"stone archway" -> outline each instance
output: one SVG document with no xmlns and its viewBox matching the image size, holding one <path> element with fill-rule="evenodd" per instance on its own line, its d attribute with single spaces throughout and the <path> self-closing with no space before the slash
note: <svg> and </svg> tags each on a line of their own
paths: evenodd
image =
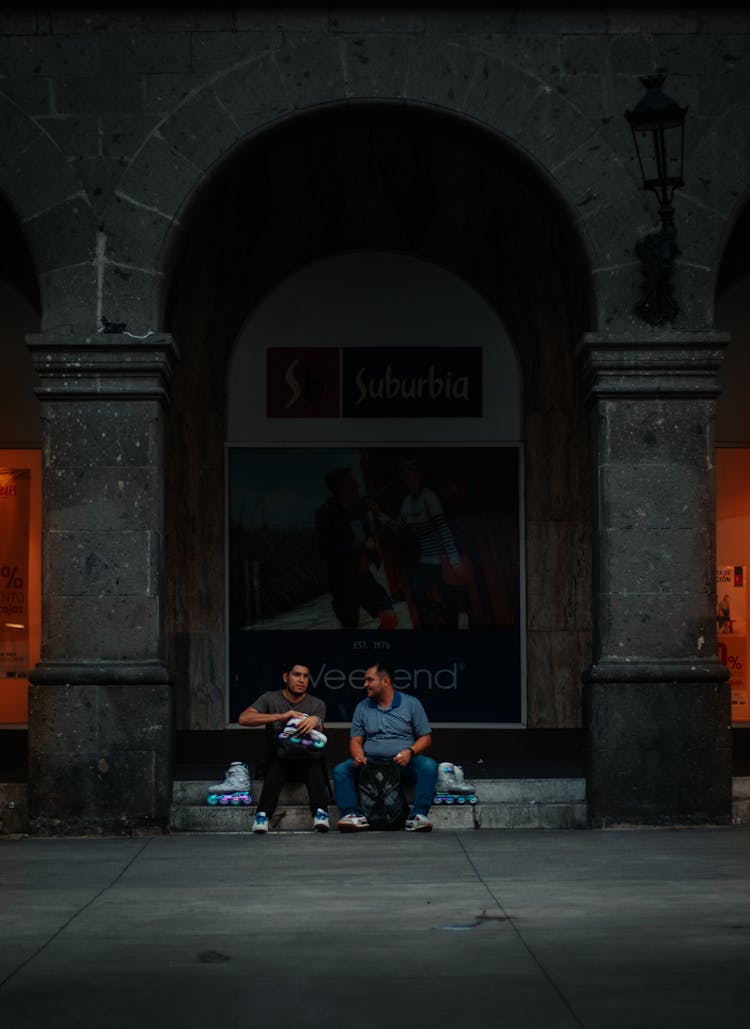
<svg viewBox="0 0 750 1029">
<path fill-rule="evenodd" d="M 0 301 L 3 312 L 3 321 L 0 327 L 0 351 L 3 363 L 4 400 L 0 416 L 0 445 L 6 447 L 35 447 L 39 445 L 40 432 L 39 405 L 33 393 L 34 378 L 31 358 L 25 346 L 25 333 L 38 331 L 41 302 L 38 282 L 31 254 L 20 223 L 10 205 L 0 195 Z"/>
<path fill-rule="evenodd" d="M 0 188 L 19 223 L 33 260 L 41 303 L 41 324 L 44 331 L 68 331 L 71 326 L 84 324 L 90 330 L 89 312 L 97 295 L 97 271 L 92 260 L 96 247 L 96 227 L 92 208 L 81 183 L 59 149 L 46 132 L 31 118 L 5 98 L 0 98 L 0 118 L 3 124 L 3 152 L 0 158 Z"/>
<path fill-rule="evenodd" d="M 185 729 L 221 728 L 224 723 L 223 530 L 224 373 L 231 346 L 251 307 L 286 274 L 318 257 L 355 247 L 383 247 L 424 257 L 466 279 L 502 314 L 520 351 L 526 386 L 527 534 L 530 601 L 529 670 L 534 687 L 529 719 L 536 727 L 578 725 L 580 672 L 590 659 L 590 586 L 589 517 L 585 428 L 573 346 L 590 319 L 584 259 L 573 230 L 551 196 L 511 150 L 471 124 L 436 112 L 391 105 L 349 105 L 297 119 L 248 145 L 245 154 L 227 163 L 205 190 L 185 224 L 185 247 L 175 259 L 167 316 L 183 355 L 175 374 L 167 456 L 167 642 L 177 686 L 178 727 Z"/>
<path fill-rule="evenodd" d="M 577 229 L 597 286 L 597 322 L 629 321 L 630 287 L 620 285 L 632 277 L 632 240 L 626 231 L 614 234 L 611 227 L 632 225 L 633 210 L 642 206 L 630 169 L 596 125 L 549 82 L 527 73 L 480 48 L 413 38 L 385 36 L 377 39 L 327 38 L 284 47 L 238 64 L 189 96 L 150 132 L 119 184 L 115 200 L 103 219 L 104 264 L 102 302 L 114 320 L 125 322 L 138 334 L 165 328 L 164 318 L 173 240 L 179 240 L 181 224 L 194 196 L 231 153 L 258 134 L 290 118 L 337 104 L 372 101 L 413 105 L 462 118 L 487 129 L 522 153 L 559 195 Z"/>
<path fill-rule="evenodd" d="M 596 595 L 600 657 L 589 733 L 599 752 L 590 774 L 596 817 L 725 817 L 729 792 L 721 692 L 711 648 L 708 561 L 695 561 L 712 523 L 708 463 L 702 449 L 675 453 L 671 438 L 710 439 L 718 348 L 710 333 L 710 273 L 702 264 L 702 188 L 679 268 L 689 300 L 675 331 L 658 338 L 632 319 L 637 277 L 632 250 L 648 205 L 618 147 L 619 134 L 586 116 L 561 93 L 551 64 L 534 76 L 518 66 L 521 52 L 424 36 L 383 35 L 304 37 L 222 70 L 180 101 L 144 138 L 96 227 L 84 192 L 47 137 L 11 105 L 6 111 L 17 145 L 3 158 L 2 183 L 28 230 L 43 286 L 43 337 L 33 343 L 49 401 L 60 401 L 50 439 L 79 480 L 73 529 L 83 539 L 104 490 L 93 479 L 86 449 L 69 445 L 68 426 L 149 450 L 147 505 L 105 503 L 95 531 L 109 545 L 108 568 L 140 568 L 140 578 L 118 584 L 116 605 L 103 604 L 97 561 L 76 570 L 72 591 L 65 551 L 50 546 L 57 625 L 40 682 L 40 728 L 35 804 L 55 806 L 54 790 L 70 754 L 53 763 L 42 747 L 54 737 L 81 738 L 86 693 L 106 699 L 65 784 L 65 804 L 112 812 L 151 758 L 149 785 L 133 808 L 165 811 L 171 698 L 161 651 L 161 412 L 176 354 L 160 327 L 176 332 L 188 355 L 205 354 L 207 369 L 185 359 L 176 384 L 169 453 L 183 446 L 182 477 L 169 478 L 168 500 L 192 519 L 196 616 L 180 641 L 181 625 L 170 626 L 172 653 L 187 643 L 176 663 L 196 678 L 211 670 L 211 657 L 188 640 L 193 630 L 210 635 L 223 599 L 211 584 L 221 563 L 221 462 L 216 369 L 223 366 L 229 324 L 239 311 L 222 300 L 259 287 L 281 271 L 281 255 L 269 263 L 262 247 L 222 267 L 228 240 L 242 230 L 234 215 L 249 195 L 262 198 L 269 153 L 262 144 L 246 165 L 244 148 L 268 129 L 341 107 L 355 113 L 360 103 L 457 119 L 464 131 L 477 126 L 524 170 L 511 183 L 477 195 L 513 195 L 514 241 L 541 240 L 559 275 L 544 279 L 535 259 L 503 280 L 497 268 L 519 269 L 518 255 L 495 222 L 481 249 L 451 247 L 447 257 L 498 305 L 506 300 L 527 344 L 527 367 L 527 433 L 565 474 L 551 482 L 539 466 L 539 505 L 527 514 L 538 554 L 565 552 L 567 564 L 536 569 L 562 585 L 555 606 L 543 602 L 534 612 L 540 642 L 587 636 L 577 621 L 590 572 L 570 558 L 587 553 L 588 510 L 581 510 L 584 438 L 571 345 L 586 324 L 599 330 L 582 342 L 599 461 L 595 558 L 603 587 Z M 224 220 L 209 226 L 196 256 L 222 288 L 207 297 L 197 289 L 189 296 L 195 318 L 175 317 L 169 291 L 191 250 L 202 184 L 212 191 L 239 169 L 256 177 L 255 191 L 240 180 Z M 685 591 L 672 591 L 644 630 L 638 608 L 660 589 L 661 533 L 671 518 L 680 520 Z M 642 516 L 637 568 L 624 542 L 635 497 L 656 454 L 674 487 Z M 371 231 L 405 232 L 408 243 L 439 248 L 447 233 L 430 234 L 430 211 L 455 209 L 451 204 L 420 204 L 388 222 L 372 218 Z M 563 286 L 571 238 L 594 288 L 586 300 Z M 191 391 L 213 394 L 201 431 L 180 435 L 180 415 L 191 404 Z M 91 661 L 91 633 L 76 632 L 77 610 L 93 602 L 103 662 Z M 217 726 L 213 697 L 199 711 L 182 710 L 183 725 Z M 540 644 L 535 659 L 553 685 L 560 655 Z M 102 316 L 127 326 L 126 339 L 96 337 Z M 662 631 L 673 608 L 682 620 L 665 661 Z M 121 735 L 106 721 L 116 702 L 127 702 Z M 123 634 L 115 609 L 144 613 Z M 121 759 L 113 777 L 101 749 L 110 744 Z M 737 167 L 726 170 L 727 193 L 747 176 Z M 122 480 L 108 469 L 104 482 L 119 500 Z M 716 732 L 698 733 L 705 703 Z M 184 537 L 170 537 L 169 571 Z M 338 224 L 328 243 L 339 246 L 347 224 Z M 537 201 L 545 196 L 557 213 L 551 220 Z M 575 668 L 581 655 L 565 653 L 561 664 Z M 562 549 L 546 546 L 554 534 L 568 539 Z M 155 752 L 149 734 L 157 724 L 163 730 Z M 629 751 L 623 753 L 621 723 L 628 726 Z M 58 687 L 72 684 L 64 711 Z M 143 689 L 121 692 L 123 682 Z"/>
</svg>

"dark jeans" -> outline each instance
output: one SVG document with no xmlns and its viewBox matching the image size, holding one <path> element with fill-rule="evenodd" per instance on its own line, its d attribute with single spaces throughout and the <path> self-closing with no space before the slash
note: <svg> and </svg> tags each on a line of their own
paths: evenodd
<svg viewBox="0 0 750 1029">
<path fill-rule="evenodd" d="M 307 788 L 310 810 L 313 815 L 320 809 L 327 810 L 329 787 L 325 760 L 321 758 L 287 760 L 280 758 L 273 753 L 266 756 L 263 787 L 257 806 L 257 811 L 264 811 L 270 818 L 275 811 L 283 785 L 289 780 L 305 783 Z"/>
<path fill-rule="evenodd" d="M 414 802 L 410 810 L 410 817 L 417 813 L 427 816 L 434 799 L 438 768 L 436 761 L 432 758 L 418 753 L 401 771 L 402 781 L 415 784 Z M 336 765 L 333 770 L 336 801 L 342 817 L 351 813 L 362 814 L 357 787 L 358 769 L 351 758 Z"/>
</svg>

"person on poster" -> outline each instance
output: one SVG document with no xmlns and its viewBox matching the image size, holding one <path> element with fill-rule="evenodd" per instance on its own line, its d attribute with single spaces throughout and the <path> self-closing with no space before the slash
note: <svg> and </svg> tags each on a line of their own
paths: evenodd
<svg viewBox="0 0 750 1029">
<path fill-rule="evenodd" d="M 279 734 L 291 719 L 298 719 L 294 732 L 302 736 L 314 730 L 322 730 L 327 708 L 322 700 L 309 696 L 310 672 L 308 666 L 300 663 L 289 663 L 282 673 L 283 689 L 263 693 L 238 716 L 239 725 L 251 727 L 265 727 L 266 741 L 264 782 L 252 827 L 255 834 L 268 832 L 269 821 L 276 810 L 282 786 L 293 773 L 298 771 L 307 787 L 310 810 L 313 817 L 313 829 L 319 832 L 327 832 L 330 826 L 328 810 L 328 784 L 326 766 L 323 756 L 300 760 L 287 760 L 277 754 L 276 742 Z"/>
<path fill-rule="evenodd" d="M 336 827 L 342 832 L 357 832 L 367 830 L 369 826 L 361 810 L 357 789 L 357 772 L 368 760 L 393 761 L 400 767 L 402 780 L 415 786 L 415 797 L 405 827 L 407 831 L 429 831 L 433 828 L 428 816 L 434 798 L 437 778 L 437 762 L 424 753 L 431 745 L 431 727 L 421 702 L 413 696 L 394 689 L 393 672 L 389 666 L 381 662 L 366 669 L 364 679 L 366 698 L 359 702 L 353 713 L 350 730 L 350 758 L 336 765 L 333 771 L 335 798 L 341 814 Z"/>
<path fill-rule="evenodd" d="M 731 616 L 731 612 L 729 595 L 725 593 L 722 599 L 717 606 L 717 625 L 719 633 L 731 633 L 733 630 L 733 624 Z"/>
<path fill-rule="evenodd" d="M 370 565 L 379 565 L 380 559 L 373 535 L 368 506 L 360 495 L 357 480 L 349 467 L 328 471 L 325 481 L 331 497 L 315 512 L 315 527 L 318 544 L 327 562 L 328 579 L 334 613 L 343 629 L 358 629 L 361 608 L 378 621 L 380 630 L 396 629 L 397 619 L 392 599 L 370 570 Z"/>
<path fill-rule="evenodd" d="M 465 629 L 469 627 L 468 606 L 465 586 L 447 583 L 448 576 L 459 581 L 462 577 L 462 560 L 437 493 L 425 485 L 419 463 L 412 458 L 401 462 L 399 469 L 400 479 L 407 491 L 396 519 L 390 517 L 370 498 L 369 506 L 380 522 L 392 530 L 406 529 L 416 541 L 417 551 L 409 570 L 409 589 L 422 628 L 445 627 Z M 454 572 L 446 574 L 446 566 Z"/>
</svg>

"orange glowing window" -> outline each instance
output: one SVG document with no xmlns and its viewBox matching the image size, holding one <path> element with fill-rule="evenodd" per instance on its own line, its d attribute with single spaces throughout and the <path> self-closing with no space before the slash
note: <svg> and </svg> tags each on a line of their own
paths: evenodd
<svg viewBox="0 0 750 1029">
<path fill-rule="evenodd" d="M 750 448 L 736 448 L 722 447 L 716 450 L 716 509 L 717 523 L 716 546 L 717 562 L 716 577 L 716 621 L 719 658 L 729 667 L 732 698 L 732 720 L 736 723 L 750 723 L 750 681 L 747 664 L 750 654 L 747 645 L 750 614 L 750 598 L 748 594 L 750 570 Z"/>
<path fill-rule="evenodd" d="M 37 450 L 0 450 L 0 724 L 25 724 L 28 717 L 28 672 L 39 661 L 41 636 L 41 453 Z"/>
</svg>

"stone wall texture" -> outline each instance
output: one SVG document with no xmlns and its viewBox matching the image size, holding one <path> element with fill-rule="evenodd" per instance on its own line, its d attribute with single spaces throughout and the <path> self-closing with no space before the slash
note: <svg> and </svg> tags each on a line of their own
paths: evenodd
<svg viewBox="0 0 750 1029">
<path fill-rule="evenodd" d="M 196 190 L 234 149 L 265 128 L 323 105 L 377 99 L 424 105 L 471 120 L 503 138 L 538 167 L 568 207 L 586 248 L 595 285 L 597 330 L 624 331 L 632 327 L 633 239 L 654 226 L 652 199 L 638 189 L 637 167 L 623 114 L 641 98 L 638 77 L 662 66 L 669 70 L 667 91 L 690 109 L 686 148 L 688 182 L 676 197 L 681 250 L 678 277 L 683 304 L 679 325 L 711 325 L 714 268 L 748 188 L 747 86 L 750 39 L 749 16 L 735 10 L 655 11 L 588 10 L 553 13 L 530 9 L 400 14 L 322 9 L 318 12 L 187 11 L 183 14 L 105 6 L 102 12 L 6 13 L 0 26 L 0 102 L 4 145 L 0 162 L 0 186 L 24 225 L 42 281 L 44 329 L 97 330 L 101 314 L 140 333 L 162 327 L 167 252 Z"/>
</svg>

